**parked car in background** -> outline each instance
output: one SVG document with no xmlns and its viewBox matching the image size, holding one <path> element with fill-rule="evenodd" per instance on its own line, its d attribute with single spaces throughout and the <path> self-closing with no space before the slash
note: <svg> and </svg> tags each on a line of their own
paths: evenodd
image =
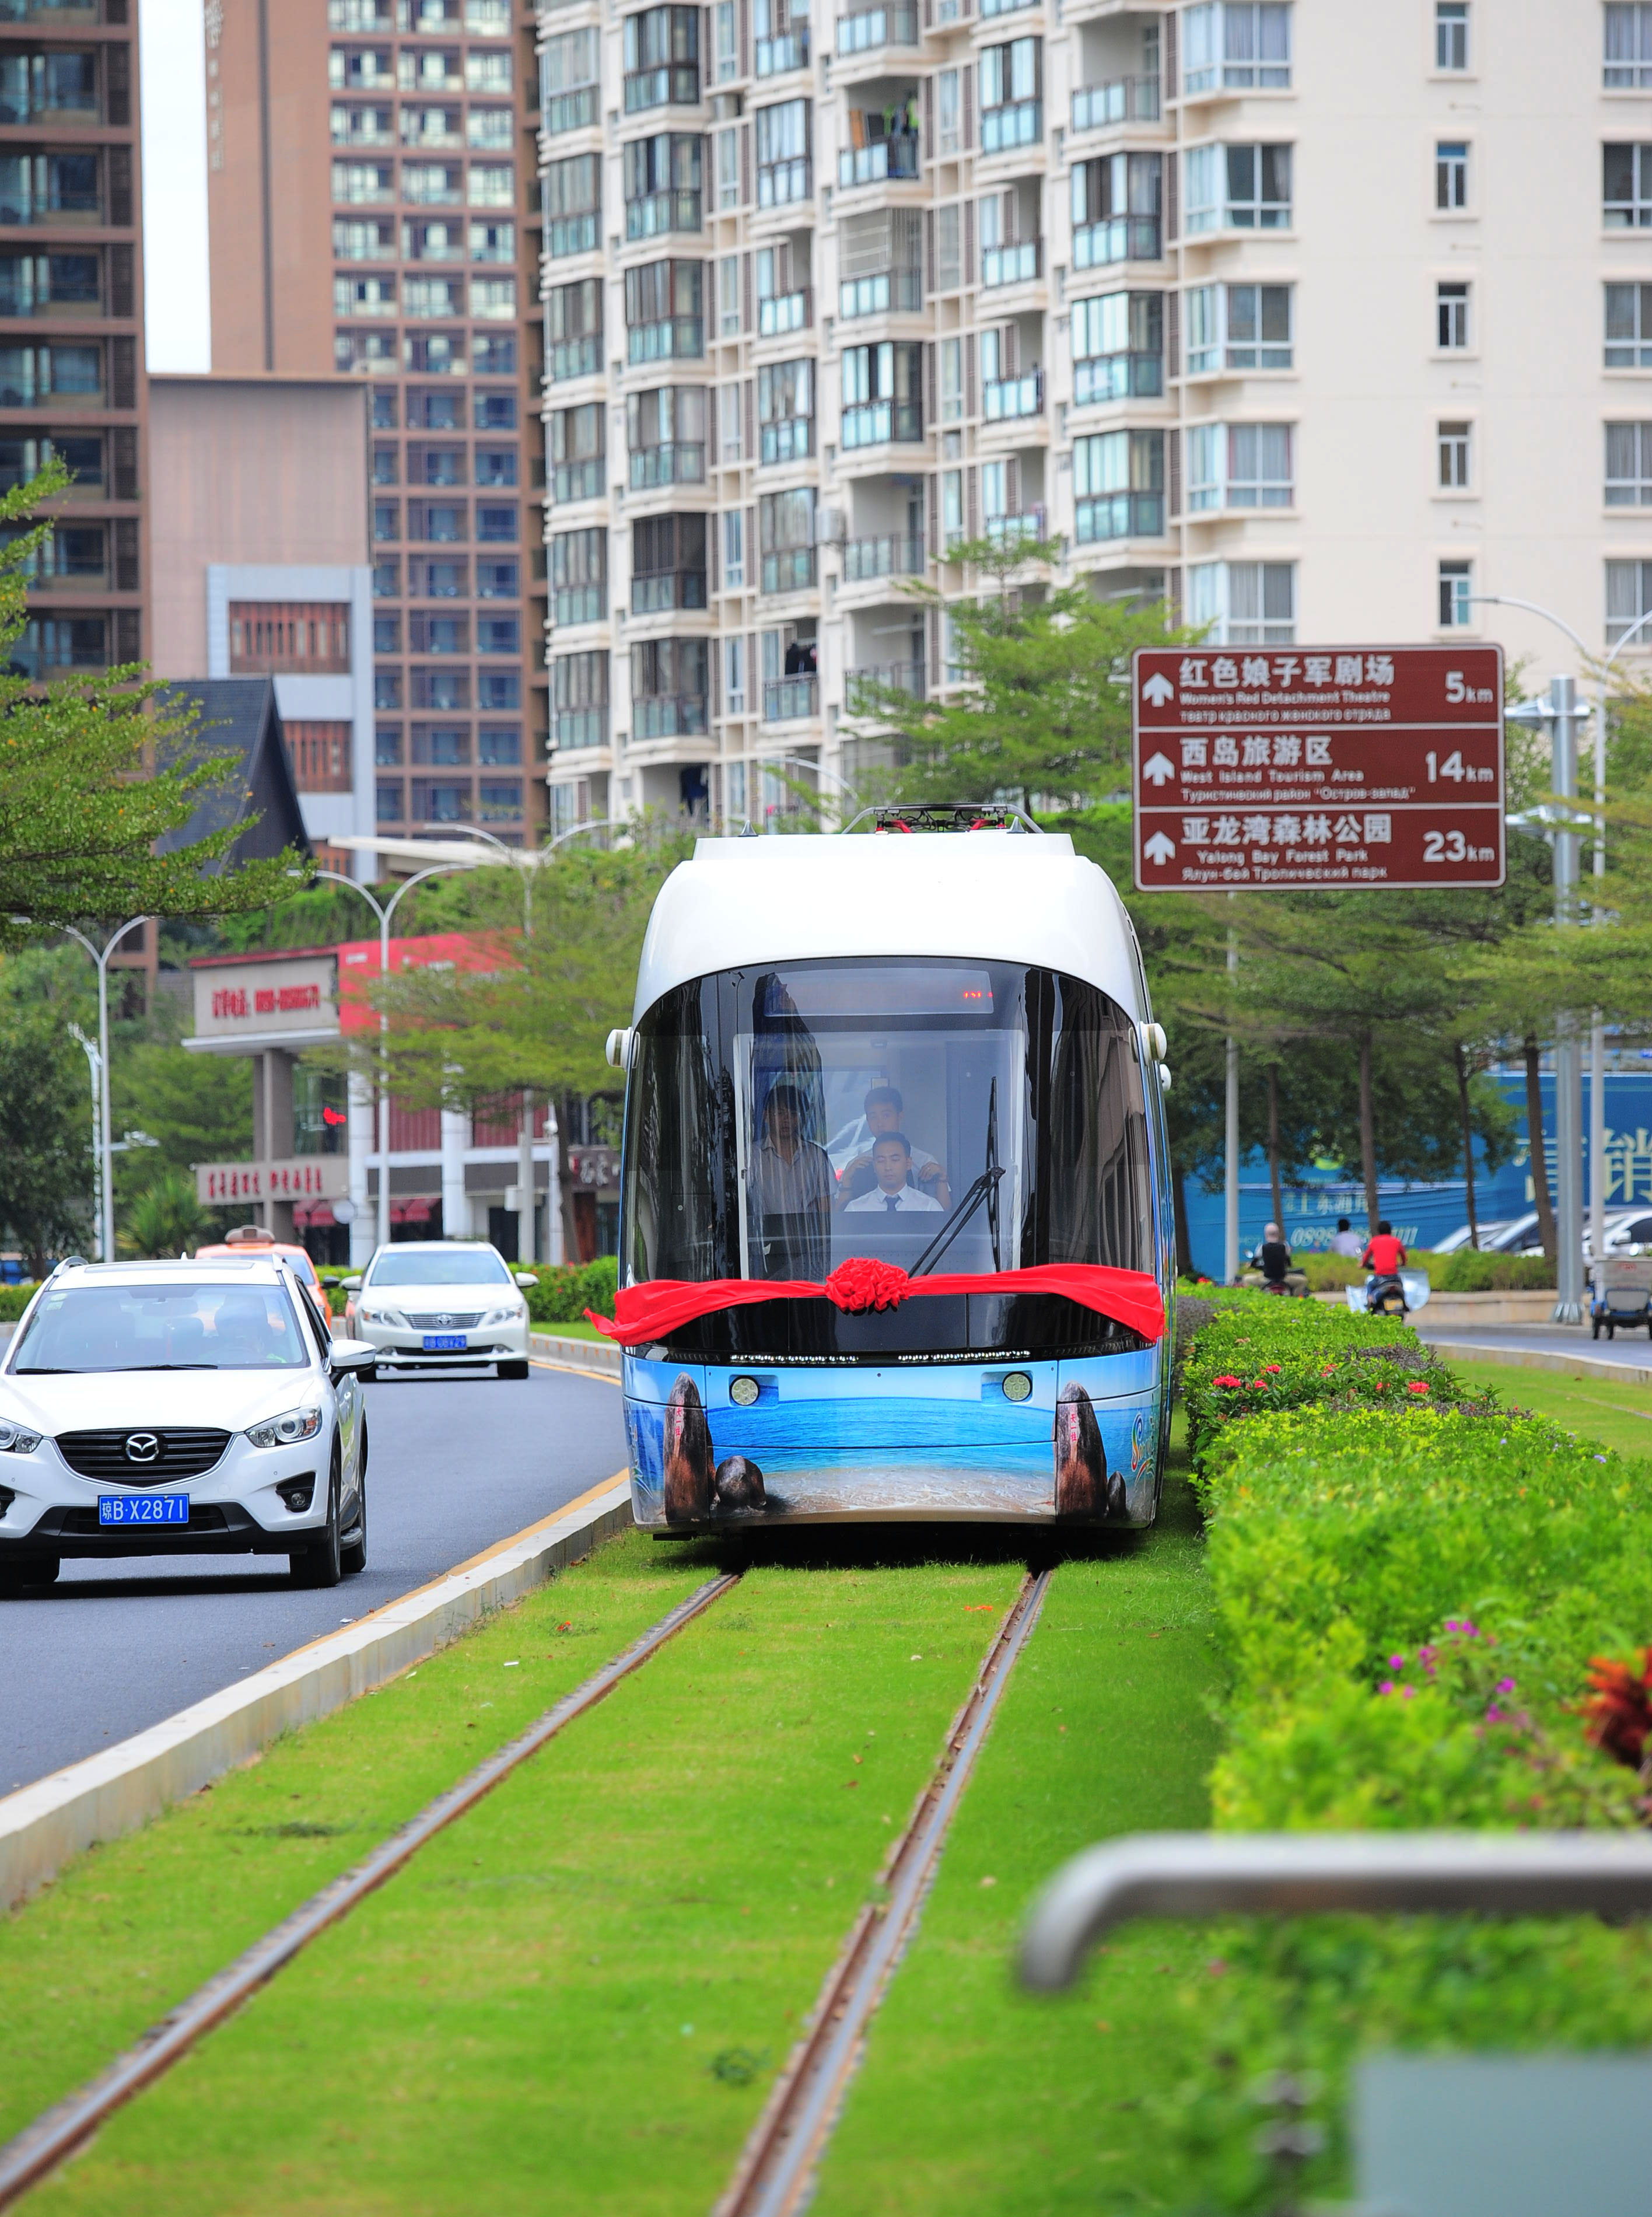
<svg viewBox="0 0 1652 2217">
<path fill-rule="evenodd" d="M 323 1310 L 330 1328 L 334 1318 L 329 1291 L 318 1278 L 306 1250 L 296 1244 L 279 1242 L 262 1226 L 236 1227 L 223 1243 L 205 1244 L 196 1251 L 196 1260 L 256 1254 L 278 1257 L 291 1266 Z"/>
<path fill-rule="evenodd" d="M 1480 1223 L 1477 1245 L 1480 1252 L 1519 1254 L 1535 1245 L 1541 1251 L 1537 1236 L 1538 1220 L 1535 1211 L 1515 1220 Z M 1471 1244 L 1470 1228 L 1465 1224 L 1454 1232 L 1432 1243 L 1432 1252 L 1446 1255 L 1469 1249 Z"/>
<path fill-rule="evenodd" d="M 528 1309 L 524 1290 L 538 1282 L 532 1274 L 512 1272 L 496 1247 L 479 1242 L 406 1242 L 379 1249 L 361 1276 L 344 1279 L 346 1334 L 371 1342 L 379 1351 L 379 1369 L 433 1369 L 493 1365 L 500 1379 L 525 1379 L 528 1374 Z"/>
</svg>

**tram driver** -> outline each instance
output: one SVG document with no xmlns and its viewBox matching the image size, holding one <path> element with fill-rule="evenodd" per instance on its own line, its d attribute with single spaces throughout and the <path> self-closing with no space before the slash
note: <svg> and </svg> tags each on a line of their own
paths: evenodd
<svg viewBox="0 0 1652 2217">
<path fill-rule="evenodd" d="M 901 1133 L 903 1097 L 891 1084 L 873 1086 L 866 1096 L 863 1104 L 866 1145 L 844 1167 L 839 1183 L 840 1207 L 847 1207 L 876 1189 L 872 1150 L 879 1137 Z M 944 1208 L 951 1203 L 944 1165 L 920 1146 L 909 1146 L 909 1174 L 919 1188 Z"/>
<path fill-rule="evenodd" d="M 754 1158 L 750 1185 L 753 1202 L 761 1225 L 767 1275 L 823 1276 L 829 1243 L 827 1224 L 837 1184 L 825 1149 L 802 1137 L 805 1111 L 796 1085 L 784 1080 L 772 1086 L 764 1106 L 761 1139 Z"/>
<path fill-rule="evenodd" d="M 876 1182 L 874 1188 L 847 1203 L 846 1213 L 942 1213 L 940 1201 L 908 1180 L 913 1162 L 913 1151 L 905 1135 L 898 1131 L 878 1135 L 872 1152 L 872 1166 Z"/>
</svg>

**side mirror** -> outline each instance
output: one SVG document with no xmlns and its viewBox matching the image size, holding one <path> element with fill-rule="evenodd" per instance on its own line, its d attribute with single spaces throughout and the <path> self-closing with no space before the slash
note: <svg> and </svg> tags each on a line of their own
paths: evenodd
<svg viewBox="0 0 1652 2217">
<path fill-rule="evenodd" d="M 345 1276 L 337 1281 L 340 1289 L 346 1292 L 354 1292 L 361 1290 L 363 1281 L 361 1273 Z"/>
<path fill-rule="evenodd" d="M 527 1290 L 535 1289 L 539 1283 L 538 1276 L 533 1273 L 516 1271 L 515 1275 L 515 1281 L 519 1288 Z"/>
<path fill-rule="evenodd" d="M 330 1369 L 334 1376 L 354 1374 L 364 1380 L 371 1380 L 375 1375 L 379 1349 L 369 1342 L 341 1338 L 333 1342 L 329 1356 Z"/>
</svg>

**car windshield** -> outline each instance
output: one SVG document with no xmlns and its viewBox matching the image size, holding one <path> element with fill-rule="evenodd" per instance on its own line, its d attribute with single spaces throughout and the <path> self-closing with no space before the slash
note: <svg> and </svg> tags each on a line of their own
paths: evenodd
<svg viewBox="0 0 1652 2217">
<path fill-rule="evenodd" d="M 409 1252 L 385 1251 L 373 1263 L 367 1281 L 375 1290 L 395 1287 L 448 1287 L 504 1285 L 511 1281 L 502 1259 L 492 1250 L 446 1250 L 425 1249 Z"/>
<path fill-rule="evenodd" d="M 46 1291 L 24 1328 L 10 1367 L 14 1374 L 176 1369 L 281 1369 L 305 1368 L 311 1360 L 287 1293 L 278 1284 L 170 1283 L 71 1286 Z"/>
</svg>

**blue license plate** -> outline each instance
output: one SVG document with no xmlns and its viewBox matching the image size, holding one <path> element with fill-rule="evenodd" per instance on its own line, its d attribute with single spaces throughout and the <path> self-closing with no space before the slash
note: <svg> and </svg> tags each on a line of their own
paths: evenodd
<svg viewBox="0 0 1652 2217">
<path fill-rule="evenodd" d="M 426 1334 L 422 1343 L 425 1351 L 463 1351 L 466 1346 L 466 1337 L 462 1334 Z"/>
<path fill-rule="evenodd" d="M 189 1497 L 184 1493 L 136 1493 L 99 1497 L 99 1526 L 188 1524 L 189 1518 Z"/>
</svg>

